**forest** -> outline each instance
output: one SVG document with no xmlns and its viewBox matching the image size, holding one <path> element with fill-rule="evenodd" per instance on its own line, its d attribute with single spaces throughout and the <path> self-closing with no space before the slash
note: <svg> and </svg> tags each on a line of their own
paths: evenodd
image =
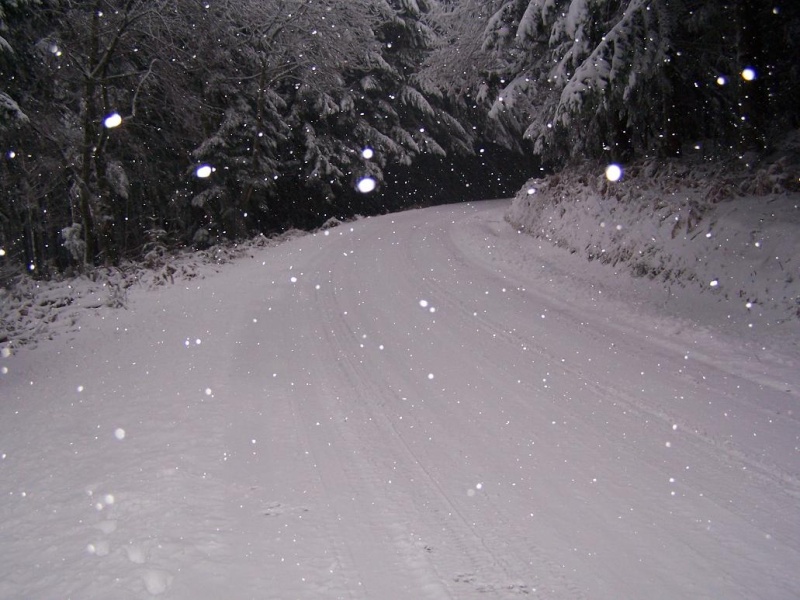
<svg viewBox="0 0 800 600">
<path fill-rule="evenodd" d="M 527 178 L 589 161 L 622 162 L 697 154 L 710 161 L 732 156 L 751 161 L 770 156 L 785 134 L 800 128 L 800 5 L 793 1 L 733 0 L 0 0 L 0 280 L 23 273 L 42 278 L 133 260 L 150 260 L 181 246 L 201 247 L 289 229 L 318 227 L 330 219 L 382 213 L 421 205 L 511 195 Z"/>
</svg>

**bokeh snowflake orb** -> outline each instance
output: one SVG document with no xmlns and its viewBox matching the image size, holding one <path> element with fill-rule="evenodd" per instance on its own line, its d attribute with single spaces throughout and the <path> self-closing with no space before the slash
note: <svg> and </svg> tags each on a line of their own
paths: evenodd
<svg viewBox="0 0 800 600">
<path fill-rule="evenodd" d="M 752 81 L 756 79 L 757 75 L 755 70 L 751 67 L 747 67 L 742 70 L 741 77 L 746 81 Z"/>
<path fill-rule="evenodd" d="M 103 123 L 106 128 L 110 129 L 114 128 L 118 126 L 122 123 L 122 117 L 118 113 L 114 112 L 106 117 Z"/>
<path fill-rule="evenodd" d="M 196 176 L 199 178 L 207 178 L 213 173 L 213 168 L 208 164 L 199 166 L 196 170 Z"/>
<path fill-rule="evenodd" d="M 370 193 L 376 189 L 377 183 L 375 179 L 371 177 L 364 177 L 357 182 L 356 187 L 359 192 L 364 193 Z"/>
<path fill-rule="evenodd" d="M 615 164 L 609 164 L 605 171 L 605 175 L 608 180 L 612 182 L 620 181 L 623 173 L 622 169 L 619 165 Z"/>
<path fill-rule="evenodd" d="M 363 158 L 368 160 L 374 157 L 374 151 L 370 148 L 368 147 L 363 149 L 361 154 Z"/>
</svg>

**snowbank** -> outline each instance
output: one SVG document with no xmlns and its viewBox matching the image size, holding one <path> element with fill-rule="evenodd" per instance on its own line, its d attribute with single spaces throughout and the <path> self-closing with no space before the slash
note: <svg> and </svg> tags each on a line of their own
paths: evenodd
<svg viewBox="0 0 800 600">
<path fill-rule="evenodd" d="M 752 171 L 683 162 L 648 162 L 627 168 L 619 182 L 608 181 L 602 167 L 573 169 L 541 179 L 531 179 L 516 195 L 505 219 L 518 229 L 592 260 L 614 265 L 636 276 L 662 282 L 669 295 L 682 288 L 692 288 L 738 310 L 757 312 L 780 323 L 800 319 L 800 180 L 784 162 L 775 162 L 768 168 Z"/>
<path fill-rule="evenodd" d="M 164 248 L 158 252 L 152 252 L 144 263 L 127 262 L 117 267 L 99 267 L 79 276 L 44 280 L 37 280 L 24 275 L 13 278 L 7 286 L 0 285 L 0 345 L 18 347 L 35 343 L 39 338 L 51 338 L 59 334 L 80 329 L 80 318 L 88 311 L 99 312 L 110 309 L 122 309 L 126 308 L 128 291 L 132 288 L 152 289 L 165 284 L 204 278 L 208 273 L 256 248 L 276 245 L 285 240 L 306 234 L 297 230 L 292 230 L 271 239 L 261 235 L 244 243 L 217 245 L 202 251 L 191 249 L 171 252 Z"/>
</svg>

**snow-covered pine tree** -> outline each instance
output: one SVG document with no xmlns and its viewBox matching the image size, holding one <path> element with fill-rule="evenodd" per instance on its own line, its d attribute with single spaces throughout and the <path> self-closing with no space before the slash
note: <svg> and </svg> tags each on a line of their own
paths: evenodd
<svg viewBox="0 0 800 600">
<path fill-rule="evenodd" d="M 37 117 L 25 124 L 25 135 L 19 137 L 17 150 L 36 163 L 37 179 L 42 182 L 42 173 L 47 173 L 49 190 L 36 197 L 38 202 L 47 203 L 47 215 L 55 221 L 48 225 L 48 246 L 51 260 L 58 245 L 52 238 L 68 224 L 79 221 L 84 239 L 85 254 L 81 263 L 92 264 L 99 260 L 115 261 L 128 234 L 128 222 L 125 204 L 130 187 L 126 186 L 125 164 L 120 150 L 134 145 L 118 144 L 126 136 L 124 127 L 112 133 L 105 119 L 115 112 L 130 118 L 134 114 L 141 85 L 151 74 L 150 64 L 139 65 L 133 57 L 144 40 L 147 19 L 158 13 L 163 3 L 134 0 L 106 2 L 87 1 L 66 3 L 22 2 L 4 3 L 4 18 L 15 17 L 15 26 L 9 33 L 25 47 L 25 60 L 13 80 L 20 88 L 20 104 L 31 106 L 25 111 Z M 38 184 L 26 177 L 27 169 L 16 169 L 16 197 Z M 62 193 L 64 189 L 74 190 L 74 195 Z"/>
<path fill-rule="evenodd" d="M 29 121 L 28 117 L 13 96 L 13 92 L 5 88 L 7 83 L 13 80 L 13 73 L 16 62 L 23 59 L 15 52 L 12 44 L 5 38 L 8 28 L 7 19 L 12 11 L 17 14 L 17 18 L 21 18 L 21 14 L 31 2 L 30 0 L 0 0 L 0 131 L 6 128 L 23 124 Z"/>
<path fill-rule="evenodd" d="M 658 0 L 630 0 L 621 3 L 604 0 L 533 0 L 522 2 L 515 0 L 504 3 L 489 20 L 484 35 L 484 48 L 497 56 L 499 67 L 493 78 L 496 88 L 490 116 L 532 141 L 535 153 L 554 161 L 580 156 L 599 154 L 610 148 L 621 154 L 628 152 L 638 116 L 644 108 L 636 105 L 636 99 L 652 97 L 653 88 L 664 87 L 661 67 L 668 59 L 670 15 Z M 649 89 L 650 95 L 638 95 L 642 89 Z"/>
<path fill-rule="evenodd" d="M 410 165 L 415 158 L 424 154 L 442 156 L 448 152 L 471 153 L 471 135 L 458 119 L 448 112 L 445 99 L 439 88 L 420 72 L 420 64 L 437 42 L 436 26 L 431 14 L 432 3 L 428 0 L 405 1 L 362 0 L 339 8 L 318 25 L 304 52 L 311 57 L 315 52 L 338 57 L 338 62 L 327 60 L 313 62 L 316 68 L 299 84 L 291 102 L 291 126 L 296 146 L 295 156 L 302 159 L 303 183 L 311 186 L 334 203 L 339 196 L 345 198 L 358 180 L 368 175 L 381 184 L 387 165 Z M 324 64 L 334 65 L 335 77 L 325 76 Z M 374 154 L 366 160 L 361 153 L 364 148 L 372 149 Z M 328 210 L 322 205 L 318 210 L 322 213 Z M 320 43 L 319 50 L 315 50 L 314 42 Z"/>
<path fill-rule="evenodd" d="M 309 25 L 313 34 L 304 39 L 303 53 L 306 59 L 302 78 L 298 83 L 290 101 L 289 117 L 293 133 L 287 165 L 293 178 L 310 189 L 308 210 L 323 220 L 328 213 L 326 206 L 344 189 L 350 189 L 358 177 L 368 174 L 380 179 L 380 156 L 371 162 L 364 160 L 360 152 L 371 143 L 368 103 L 364 100 L 371 94 L 380 94 L 382 89 L 379 74 L 387 66 L 380 55 L 380 47 L 373 31 L 386 15 L 384 6 L 372 0 L 357 0 L 344 6 L 328 1 L 325 13 L 315 13 Z"/>
<path fill-rule="evenodd" d="M 694 2 L 684 0 L 505 0 L 485 3 L 495 8 L 483 33 L 484 47 L 497 61 L 487 79 L 485 94 L 493 102 L 489 115 L 508 130 L 532 140 L 535 152 L 555 165 L 584 156 L 618 158 L 634 155 L 675 155 L 684 147 L 700 146 L 703 140 L 714 140 L 719 147 L 765 147 L 766 131 L 777 114 L 785 122 L 796 122 L 797 110 L 787 107 L 785 89 L 797 90 L 797 70 L 789 65 L 797 47 L 798 7 L 773 7 L 750 0 Z M 756 78 L 747 79 L 742 76 L 747 65 L 755 66 Z"/>
<path fill-rule="evenodd" d="M 340 85 L 338 72 L 341 62 L 360 55 L 358 47 L 337 50 L 327 45 L 342 39 L 335 27 L 341 24 L 330 2 L 309 3 L 298 0 L 274 0 L 266 2 L 248 0 L 233 2 L 215 3 L 201 24 L 211 41 L 203 47 L 206 58 L 203 94 L 209 104 L 218 108 L 209 115 L 210 126 L 193 154 L 197 162 L 214 165 L 214 177 L 198 186 L 194 207 L 208 207 L 209 212 L 203 216 L 203 227 L 234 237 L 269 228 L 268 223 L 282 219 L 285 187 L 291 179 L 294 188 L 307 184 L 303 157 L 309 153 L 303 146 L 315 139 L 298 116 L 298 106 L 305 104 L 309 113 L 324 119 L 333 110 L 332 89 Z M 208 189 L 217 189 L 222 181 L 224 193 L 209 194 Z"/>
<path fill-rule="evenodd" d="M 462 120 L 448 99 L 434 72 L 423 68 L 429 56 L 448 42 L 445 37 L 446 27 L 437 19 L 445 11 L 435 0 L 390 0 L 388 4 L 394 12 L 393 18 L 382 25 L 377 32 L 382 43 L 384 56 L 399 78 L 394 81 L 391 96 L 397 107 L 398 127 L 407 132 L 406 140 L 415 143 L 403 145 L 415 152 L 442 156 L 448 153 L 460 155 L 473 153 L 474 134 L 462 125 Z"/>
<path fill-rule="evenodd" d="M 280 91 L 298 68 L 292 53 L 298 50 L 292 43 L 304 13 L 302 3 L 279 0 L 260 2 L 253 0 L 229 0 L 209 5 L 194 16 L 198 73 L 195 79 L 206 110 L 202 135 L 192 152 L 193 164 L 188 168 L 189 176 L 193 179 L 191 205 L 199 213 L 192 223 L 214 237 L 240 238 L 258 229 L 261 216 L 268 212 L 276 178 L 280 173 L 280 144 L 288 137 L 289 127 L 285 121 L 286 102 Z M 210 177 L 192 178 L 196 168 L 205 165 L 212 169 Z"/>
</svg>

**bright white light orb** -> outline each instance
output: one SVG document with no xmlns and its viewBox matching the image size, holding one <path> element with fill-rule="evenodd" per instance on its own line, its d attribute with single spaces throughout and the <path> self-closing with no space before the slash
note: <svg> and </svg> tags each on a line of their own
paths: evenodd
<svg viewBox="0 0 800 600">
<path fill-rule="evenodd" d="M 0 257 L 2 257 L 6 255 L 6 251 L 4 249 L 0 248 Z"/>
<path fill-rule="evenodd" d="M 718 85 L 723 86 L 727 84 L 727 80 L 726 77 L 722 76 L 718 76 L 716 80 L 716 82 Z"/>
<path fill-rule="evenodd" d="M 116 439 L 121 441 L 122 440 L 126 437 L 126 433 L 124 429 L 122 428 L 117 428 L 114 433 L 114 435 Z"/>
<path fill-rule="evenodd" d="M 622 169 L 619 165 L 615 164 L 610 164 L 605 171 L 605 175 L 608 180 L 614 182 L 619 181 L 621 178 L 623 173 Z"/>
<path fill-rule="evenodd" d="M 756 79 L 757 75 L 755 69 L 748 67 L 743 70 L 741 74 L 742 78 L 746 81 L 752 81 Z"/>
<path fill-rule="evenodd" d="M 368 147 L 363 149 L 361 154 L 363 158 L 368 160 L 374 157 L 374 151 L 370 148 Z"/>
<path fill-rule="evenodd" d="M 213 173 L 213 168 L 209 165 L 202 165 L 197 168 L 196 173 L 197 178 L 207 178 Z"/>
<path fill-rule="evenodd" d="M 356 187 L 359 192 L 364 193 L 370 193 L 376 189 L 377 183 L 372 177 L 364 177 L 358 181 Z"/>
<path fill-rule="evenodd" d="M 111 129 L 119 126 L 122 122 L 122 117 L 118 113 L 114 112 L 106 117 L 103 123 L 106 128 Z"/>
</svg>

